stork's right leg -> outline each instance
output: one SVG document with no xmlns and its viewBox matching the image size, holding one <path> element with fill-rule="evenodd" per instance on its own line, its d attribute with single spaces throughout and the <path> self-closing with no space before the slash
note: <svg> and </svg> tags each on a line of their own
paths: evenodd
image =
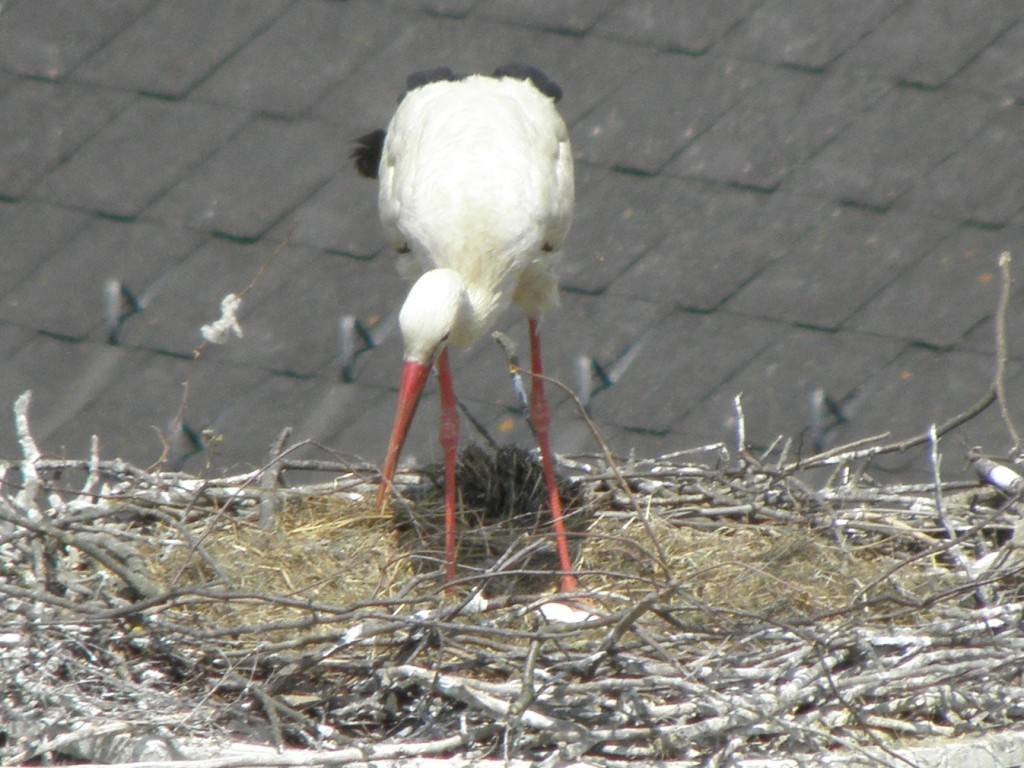
<svg viewBox="0 0 1024 768">
<path fill-rule="evenodd" d="M 549 436 L 550 412 L 544 390 L 538 323 L 536 318 L 529 317 L 528 321 L 531 351 L 532 382 L 530 404 L 530 415 L 539 445 L 555 533 L 556 545 L 561 567 L 561 592 L 578 592 L 578 583 L 572 568 L 563 517 L 562 504 L 559 496 Z"/>
</svg>

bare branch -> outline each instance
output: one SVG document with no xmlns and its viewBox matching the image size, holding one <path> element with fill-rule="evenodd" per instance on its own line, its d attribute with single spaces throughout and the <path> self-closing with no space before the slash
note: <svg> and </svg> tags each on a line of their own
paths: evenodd
<svg viewBox="0 0 1024 768">
<path fill-rule="evenodd" d="M 1000 255 L 998 263 L 1001 276 L 1000 295 L 995 319 L 996 357 L 997 361 L 993 387 L 999 402 L 1001 415 L 1013 442 L 1013 451 L 1017 451 L 1020 447 L 1021 443 L 1019 434 L 1014 425 L 1009 413 L 1005 388 L 1005 370 L 1008 356 L 1006 334 L 1006 319 L 1008 311 L 1012 280 L 1010 272 L 1011 255 L 1009 251 L 1005 251 Z"/>
</svg>

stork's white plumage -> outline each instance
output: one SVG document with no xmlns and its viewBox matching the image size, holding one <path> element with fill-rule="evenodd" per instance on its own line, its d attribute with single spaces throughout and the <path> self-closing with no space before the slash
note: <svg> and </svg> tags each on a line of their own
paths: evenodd
<svg viewBox="0 0 1024 768">
<path fill-rule="evenodd" d="M 414 76 L 385 134 L 378 132 L 361 139 L 362 148 L 354 152 L 359 169 L 368 175 L 378 170 L 380 215 L 388 241 L 406 259 L 405 272 L 420 273 L 399 313 L 405 356 L 396 418 L 385 462 L 377 504 L 386 508 L 398 459 L 431 367 L 437 365 L 441 394 L 441 443 L 445 458 L 446 539 L 446 575 L 449 581 L 455 577 L 456 478 L 458 419 L 446 345 L 469 345 L 491 327 L 499 313 L 514 302 L 528 315 L 533 376 L 530 415 L 539 443 L 560 560 L 562 591 L 575 591 L 578 585 L 572 572 L 548 435 L 550 416 L 544 393 L 537 322 L 541 314 L 557 302 L 557 279 L 552 270 L 553 257 L 569 230 L 574 204 L 573 166 L 567 129 L 554 104 L 561 92 L 541 71 L 519 65 L 508 65 L 491 76 L 456 77 L 445 68 Z"/>
</svg>

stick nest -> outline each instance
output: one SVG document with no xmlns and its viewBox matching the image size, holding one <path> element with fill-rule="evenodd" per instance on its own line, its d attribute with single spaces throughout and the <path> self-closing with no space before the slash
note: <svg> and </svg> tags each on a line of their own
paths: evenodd
<svg viewBox="0 0 1024 768">
<path fill-rule="evenodd" d="M 182 474 L 143 471 L 120 462 L 38 460 L 0 465 L 0 597 L 0 761 L 170 762 L 203 758 L 211 765 L 337 765 L 422 759 L 617 763 L 723 764 L 754 758 L 834 759 L 905 765 L 901 750 L 931 741 L 1021 730 L 1024 715 L 1020 625 L 1024 593 L 1018 496 L 981 484 L 879 487 L 838 460 L 834 474 L 717 451 L 698 464 L 671 457 L 619 465 L 603 458 L 562 461 L 568 525 L 584 594 L 577 603 L 552 593 L 557 569 L 541 475 L 530 454 L 472 448 L 461 457 L 460 576 L 450 592 L 443 590 L 440 481 L 434 470 L 399 477 L 393 516 L 374 510 L 375 474 L 367 468 L 279 463 L 259 473 L 206 480 Z M 553 618 L 564 604 L 575 608 L 576 623 Z"/>
</svg>

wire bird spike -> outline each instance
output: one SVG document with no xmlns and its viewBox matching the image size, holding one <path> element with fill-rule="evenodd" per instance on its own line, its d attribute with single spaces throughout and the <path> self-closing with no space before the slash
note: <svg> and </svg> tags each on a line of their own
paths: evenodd
<svg viewBox="0 0 1024 768">
<path fill-rule="evenodd" d="M 107 329 L 107 339 L 109 344 L 114 345 L 118 344 L 121 329 L 126 321 L 143 309 L 142 302 L 131 292 L 123 281 L 112 278 L 106 281 L 104 289 L 105 317 L 105 322 Z"/>
<path fill-rule="evenodd" d="M 530 402 L 523 381 L 515 343 L 505 334 L 500 331 L 492 331 L 492 337 L 505 354 L 508 368 L 513 387 L 523 413 L 528 419 L 530 412 Z"/>
</svg>

